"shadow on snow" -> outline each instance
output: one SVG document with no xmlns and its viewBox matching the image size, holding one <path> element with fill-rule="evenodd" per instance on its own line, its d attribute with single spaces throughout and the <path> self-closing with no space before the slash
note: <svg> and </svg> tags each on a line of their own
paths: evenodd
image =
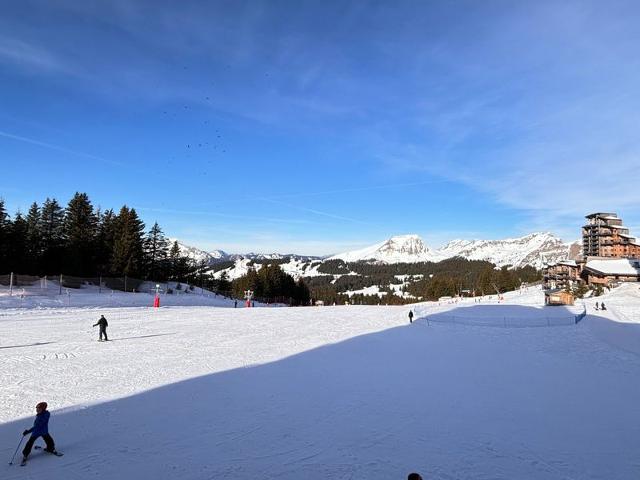
<svg viewBox="0 0 640 480">
<path fill-rule="evenodd" d="M 525 479 L 604 478 L 637 478 L 640 471 L 637 460 L 640 360 L 612 348 L 600 358 L 590 352 L 596 334 L 610 340 L 620 335 L 640 339 L 638 325 L 614 325 L 608 320 L 590 315 L 580 324 L 564 329 L 514 329 L 437 325 L 427 328 L 409 324 L 331 344 L 268 363 L 220 372 L 167 385 L 127 397 L 78 408 L 53 411 L 50 428 L 60 450 L 67 453 L 63 458 L 52 457 L 27 466 L 34 475 L 46 474 L 49 480 L 98 477 L 102 479 L 153 478 L 209 479 L 278 478 L 284 479 L 405 478 L 408 471 L 421 471 L 426 478 L 518 478 Z M 8 462 L 23 429 L 30 426 L 32 417 L 0 425 L 0 450 Z M 0 469 L 2 479 L 24 478 L 24 471 L 4 464 Z M 114 376 L 107 381 L 122 381 Z"/>
</svg>

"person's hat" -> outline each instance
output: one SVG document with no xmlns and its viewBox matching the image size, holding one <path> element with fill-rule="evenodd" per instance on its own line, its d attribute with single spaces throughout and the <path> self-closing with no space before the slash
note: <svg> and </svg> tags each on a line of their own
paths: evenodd
<svg viewBox="0 0 640 480">
<path fill-rule="evenodd" d="M 44 408 L 42 409 L 46 410 L 48 405 L 46 402 L 41 402 L 36 405 L 36 408 Z"/>
</svg>

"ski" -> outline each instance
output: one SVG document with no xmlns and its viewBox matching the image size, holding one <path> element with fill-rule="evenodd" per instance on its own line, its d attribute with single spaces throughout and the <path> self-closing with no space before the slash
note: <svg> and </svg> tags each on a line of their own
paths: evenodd
<svg viewBox="0 0 640 480">
<path fill-rule="evenodd" d="M 37 450 L 42 450 L 47 453 L 60 457 L 64 455 L 63 453 L 56 451 L 52 452 L 42 448 L 42 446 L 38 445 L 33 448 Z"/>
</svg>

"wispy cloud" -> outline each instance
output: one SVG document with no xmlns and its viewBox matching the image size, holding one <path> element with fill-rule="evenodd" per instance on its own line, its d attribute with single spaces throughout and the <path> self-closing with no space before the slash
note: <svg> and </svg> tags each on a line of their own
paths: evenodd
<svg viewBox="0 0 640 480">
<path fill-rule="evenodd" d="M 30 144 L 64 153 L 70 154 L 77 157 L 91 160 L 97 162 L 115 166 L 126 166 L 125 164 L 83 152 L 78 151 L 57 145 L 45 142 L 35 139 L 13 134 L 5 131 L 0 131 L 0 136 L 6 138 L 13 140 Z"/>
<path fill-rule="evenodd" d="M 265 216 L 252 216 L 232 214 L 207 210 L 190 210 L 172 209 L 152 207 L 140 206 L 134 206 L 135 210 L 150 212 L 169 214 L 217 217 L 238 220 L 245 220 L 273 223 L 280 223 L 287 224 L 302 225 L 311 223 L 310 221 L 302 219 L 290 218 L 281 218 Z"/>
<path fill-rule="evenodd" d="M 632 39 L 640 40 L 640 32 L 633 21 L 585 4 L 566 4 L 556 12 L 544 3 L 537 7 L 528 6 L 524 15 L 511 15 L 497 21 L 506 22 L 503 29 L 494 22 L 488 35 L 466 52 L 450 45 L 445 49 L 450 82 L 441 98 L 432 98 L 417 109 L 414 124 L 421 124 L 421 137 L 409 142 L 388 142 L 381 160 L 389 171 L 424 172 L 466 185 L 506 207 L 528 214 L 529 226 L 552 227 L 575 226 L 588 211 L 634 209 L 640 206 L 640 190 L 637 185 L 637 172 L 640 165 L 640 146 L 637 116 L 640 100 L 637 94 L 637 80 L 640 76 L 640 65 Z"/>
<path fill-rule="evenodd" d="M 348 217 L 318 210 L 288 203 L 273 199 L 274 198 L 266 198 L 257 198 L 257 200 L 265 201 L 301 211 L 302 211 L 329 218 L 353 223 L 364 224 L 371 224 L 361 220 Z"/>
<path fill-rule="evenodd" d="M 70 67 L 51 51 L 43 47 L 19 39 L 0 36 L 0 62 L 9 63 L 30 69 L 35 69 L 50 72 L 63 72 L 70 73 Z"/>
</svg>

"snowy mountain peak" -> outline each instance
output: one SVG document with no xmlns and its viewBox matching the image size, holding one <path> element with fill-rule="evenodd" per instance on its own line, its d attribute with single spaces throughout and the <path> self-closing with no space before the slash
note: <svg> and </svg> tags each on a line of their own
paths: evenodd
<svg viewBox="0 0 640 480">
<path fill-rule="evenodd" d="M 529 265 L 541 268 L 544 263 L 568 258 L 572 258 L 572 253 L 575 249 L 575 245 L 565 243 L 550 232 L 536 232 L 521 237 L 498 240 L 466 240 L 460 239 L 454 240 L 437 250 L 430 249 L 418 235 L 407 235 L 395 236 L 381 243 L 362 249 L 344 253 L 330 257 L 330 259 L 338 259 L 348 262 L 371 260 L 387 263 L 395 263 L 436 262 L 458 256 L 473 260 L 483 260 L 493 263 L 499 267 L 507 265 L 518 267 Z"/>
<path fill-rule="evenodd" d="M 221 250 L 215 250 L 211 252 L 207 252 L 198 248 L 187 245 L 176 239 L 169 239 L 171 243 L 177 240 L 181 255 L 186 256 L 198 263 L 203 261 L 208 264 L 214 263 L 217 261 L 225 259 L 229 256 L 227 253 Z"/>
<path fill-rule="evenodd" d="M 516 267 L 531 265 L 540 269 L 545 262 L 569 258 L 573 244 L 567 244 L 549 232 L 537 232 L 520 237 L 497 240 L 453 240 L 437 251 L 445 257 L 460 256 L 472 260 L 484 260 L 493 263 L 499 267 L 509 265 Z"/>
<path fill-rule="evenodd" d="M 386 241 L 379 250 L 379 251 L 391 254 L 400 253 L 410 255 L 422 255 L 431 251 L 430 250 L 418 235 L 413 234 L 409 235 L 395 236 Z"/>
<path fill-rule="evenodd" d="M 368 260 L 378 261 L 384 263 L 409 263 L 435 261 L 441 260 L 438 254 L 432 251 L 423 241 L 418 235 L 413 234 L 407 235 L 394 236 L 385 241 L 363 249 L 348 252 L 329 257 L 330 260 L 342 260 L 346 262 L 354 262 Z"/>
</svg>

